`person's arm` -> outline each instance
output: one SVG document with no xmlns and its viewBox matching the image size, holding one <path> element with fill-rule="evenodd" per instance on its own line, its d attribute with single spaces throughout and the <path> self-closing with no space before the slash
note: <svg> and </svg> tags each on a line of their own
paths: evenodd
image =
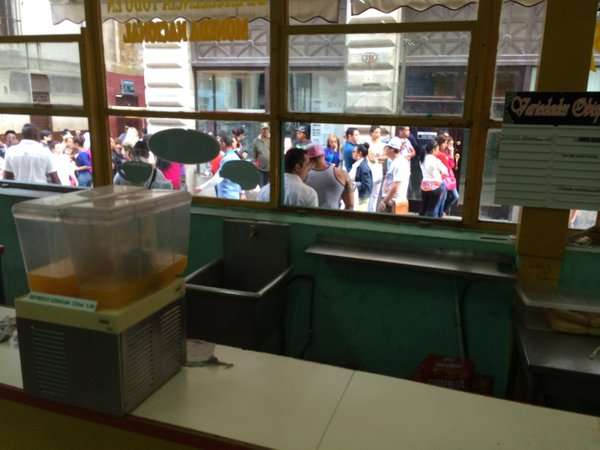
<svg viewBox="0 0 600 450">
<path fill-rule="evenodd" d="M 362 185 L 363 171 L 361 167 L 359 165 L 356 169 L 354 180 L 355 189 L 360 190 L 360 189 Z"/>
<path fill-rule="evenodd" d="M 400 186 L 401 182 L 397 181 L 398 182 L 393 182 L 390 189 L 386 195 L 382 200 L 383 203 L 387 206 L 391 201 L 394 197 Z"/>
<path fill-rule="evenodd" d="M 61 182 L 57 174 L 57 172 L 50 172 L 52 173 L 48 173 L 48 176 L 51 184 L 55 184 L 60 185 L 61 183 Z"/>
<path fill-rule="evenodd" d="M 75 172 L 76 171 L 92 170 L 91 164 L 91 160 L 89 156 L 83 153 L 79 153 L 75 160 L 76 164 Z"/>
<path fill-rule="evenodd" d="M 253 156 L 255 161 L 257 161 L 261 155 L 260 147 L 258 141 L 259 140 L 255 140 L 252 145 L 252 150 Z"/>
<path fill-rule="evenodd" d="M 435 161 L 436 168 L 444 175 L 448 175 L 448 169 L 444 163 L 440 160 L 436 158 Z"/>
<path fill-rule="evenodd" d="M 53 156 L 52 158 L 48 153 L 47 157 L 46 168 L 46 174 L 51 184 L 58 184 L 58 185 L 62 184 L 57 174 L 57 167 L 55 163 Z"/>
<path fill-rule="evenodd" d="M 200 192 L 203 190 L 209 189 L 214 187 L 223 181 L 223 179 L 220 175 L 220 170 L 219 170 L 207 181 L 196 188 L 196 192 Z"/>
<path fill-rule="evenodd" d="M 372 189 L 372 177 L 370 169 L 365 169 L 364 164 L 361 163 L 357 170 L 357 178 L 355 183 L 356 187 L 359 191 L 362 190 L 370 192 Z"/>
<path fill-rule="evenodd" d="M 364 172 L 364 176 L 363 181 L 365 190 L 368 192 L 372 192 L 373 188 L 373 178 L 371 170 L 365 170 Z"/>
<path fill-rule="evenodd" d="M 307 204 L 303 206 L 305 206 L 311 208 L 318 208 L 319 206 L 318 197 L 317 193 L 313 188 L 307 200 Z"/>
<path fill-rule="evenodd" d="M 452 170 L 455 169 L 456 165 L 455 157 L 455 153 L 454 149 L 449 149 L 449 153 L 447 158 L 448 164 L 448 168 Z"/>
<path fill-rule="evenodd" d="M 342 200 L 344 201 L 345 209 L 348 210 L 354 210 L 354 191 L 355 187 L 352 181 L 347 172 L 337 168 L 335 168 L 334 171 L 338 180 L 343 184 L 344 188 L 342 195 Z"/>
</svg>

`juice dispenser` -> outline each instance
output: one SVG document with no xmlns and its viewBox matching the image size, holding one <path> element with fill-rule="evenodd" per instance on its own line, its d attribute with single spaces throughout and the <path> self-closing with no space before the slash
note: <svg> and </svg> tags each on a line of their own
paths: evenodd
<svg viewBox="0 0 600 450">
<path fill-rule="evenodd" d="M 98 301 L 98 308 L 118 308 L 167 285 L 185 270 L 187 263 L 187 247 L 189 236 L 189 209 L 191 201 L 190 194 L 180 191 L 141 190 L 131 194 L 97 199 L 72 205 L 65 209 L 64 221 L 80 297 Z"/>
<path fill-rule="evenodd" d="M 27 274 L 30 290 L 59 295 L 76 297 L 80 295 L 68 241 L 70 237 L 66 235 L 62 217 L 66 207 L 92 200 L 122 195 L 131 194 L 142 189 L 138 187 L 116 186 L 107 186 L 91 190 L 79 191 L 61 195 L 45 197 L 16 204 L 13 208 L 13 213 L 16 223 L 23 257 Z"/>
</svg>

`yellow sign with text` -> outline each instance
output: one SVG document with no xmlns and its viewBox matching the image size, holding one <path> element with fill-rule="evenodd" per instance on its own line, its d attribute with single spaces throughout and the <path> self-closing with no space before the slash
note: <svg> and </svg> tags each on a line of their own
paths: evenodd
<svg viewBox="0 0 600 450">
<path fill-rule="evenodd" d="M 268 5 L 267 0 L 107 0 L 107 7 L 108 13 L 114 14 L 131 13 L 158 13 L 168 11 L 187 11 L 196 10 L 234 8 L 264 6 Z"/>
<path fill-rule="evenodd" d="M 126 43 L 160 43 L 188 41 L 192 42 L 205 41 L 240 41 L 249 40 L 249 23 L 247 18 L 228 18 L 226 19 L 205 19 L 190 23 L 184 20 L 174 21 L 140 22 L 129 22 L 125 24 L 125 32 L 122 39 Z"/>
</svg>

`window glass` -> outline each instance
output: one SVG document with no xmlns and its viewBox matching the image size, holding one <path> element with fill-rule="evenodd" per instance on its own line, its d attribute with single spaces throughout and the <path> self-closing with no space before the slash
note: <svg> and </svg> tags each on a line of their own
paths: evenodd
<svg viewBox="0 0 600 450">
<path fill-rule="evenodd" d="M 217 6 L 211 9 L 193 10 L 193 2 L 189 2 L 189 8 L 181 11 L 178 17 L 166 17 L 156 18 L 148 14 L 106 14 L 103 26 L 103 32 L 108 100 L 108 106 L 150 109 L 188 111 L 224 111 L 263 112 L 269 108 L 269 90 L 270 44 L 269 40 L 270 22 L 260 14 L 266 10 L 258 6 L 247 11 L 247 16 L 237 15 L 225 16 L 232 8 Z M 152 26 L 161 27 L 172 31 L 165 32 L 171 42 L 159 42 L 158 34 L 154 34 Z"/>
<path fill-rule="evenodd" d="M 9 115 L 8 115 L 0 115 L 0 178 L 22 183 L 46 184 L 50 183 L 70 187 L 90 187 L 92 183 L 91 156 L 91 141 L 86 118 L 76 117 Z"/>
<path fill-rule="evenodd" d="M 125 183 L 119 172 L 121 165 L 129 161 L 139 159 L 151 163 L 157 170 L 158 182 L 152 187 L 169 188 L 187 191 L 197 196 L 202 197 L 255 201 L 268 201 L 271 193 L 260 196 L 260 190 L 270 182 L 270 131 L 267 123 L 244 121 L 237 122 L 225 121 L 192 120 L 165 118 L 114 117 L 110 117 L 110 125 L 114 183 Z M 215 159 L 206 163 L 194 165 L 180 164 L 162 160 L 153 154 L 149 146 L 135 147 L 137 141 L 148 142 L 153 134 L 171 128 L 194 129 L 213 136 L 221 143 L 221 151 Z M 257 181 L 254 186 L 242 186 L 224 175 L 221 171 L 227 163 L 232 161 L 244 161 L 243 170 L 251 172 L 251 179 Z"/>
<path fill-rule="evenodd" d="M 83 104 L 79 54 L 79 48 L 77 43 L 21 43 L 17 44 L 0 44 L 0 90 L 2 94 L 0 98 L 0 104 L 68 105 L 79 106 Z"/>
<path fill-rule="evenodd" d="M 494 129 L 488 131 L 482 189 L 480 200 L 480 219 L 514 223 L 518 222 L 519 207 L 497 205 L 494 201 L 494 195 L 496 184 L 496 165 L 498 160 L 499 142 L 502 130 Z M 500 119 L 503 113 L 505 92 L 512 90 L 535 90 L 535 83 L 537 67 L 520 66 L 504 67 L 498 66 L 496 74 L 496 91 L 494 99 L 493 113 Z M 511 2 L 505 2 L 503 9 L 502 27 L 507 28 L 506 20 L 513 15 L 522 19 L 526 13 L 529 17 L 524 23 L 529 23 L 533 30 L 539 30 L 535 39 L 531 38 L 528 45 L 532 53 L 534 49 L 538 59 L 541 51 L 541 33 L 545 11 L 545 2 L 535 7 L 527 8 Z M 569 227 L 575 229 L 586 229 L 595 225 L 597 218 L 597 211 L 571 210 L 569 218 Z M 600 91 L 600 73 L 592 67 L 588 79 L 587 91 Z M 594 63 L 600 63 L 598 49 L 594 49 Z M 500 38 L 500 50 L 502 47 L 502 39 L 509 39 L 501 31 Z M 531 75 L 527 82 L 527 76 L 523 75 L 530 72 Z M 521 28 L 521 34 L 525 31 Z"/>
<path fill-rule="evenodd" d="M 466 32 L 380 34 L 294 35 L 289 38 L 289 88 L 288 105 L 290 111 L 373 114 L 460 115 L 463 111 L 470 40 L 470 33 Z"/>
<path fill-rule="evenodd" d="M 284 177 L 284 206 L 338 210 L 350 209 L 362 212 L 457 219 L 461 217 L 465 167 L 469 135 L 468 130 L 451 128 L 436 129 L 401 126 L 388 127 L 341 124 L 291 122 L 284 124 L 283 135 L 284 166 L 287 173 Z M 449 141 L 444 140 L 439 152 L 426 156 L 426 146 L 440 136 L 445 136 Z M 303 162 L 299 149 L 307 155 Z"/>
<path fill-rule="evenodd" d="M 266 110 L 267 100 L 265 94 L 267 77 L 264 71 L 198 71 L 196 73 L 196 104 L 199 110 L 208 111 L 226 111 L 230 112 L 237 111 L 247 112 L 251 111 L 262 112 Z"/>
<path fill-rule="evenodd" d="M 486 221 L 495 221 L 513 223 L 517 223 L 519 219 L 520 207 L 516 206 L 500 205 L 496 204 L 494 200 L 495 196 L 496 182 L 496 168 L 498 160 L 501 135 L 501 130 L 496 129 L 488 131 L 483 179 L 480 201 L 480 219 Z M 594 211 L 572 210 L 569 219 L 569 227 L 576 229 L 587 229 L 596 224 L 597 213 Z"/>
<path fill-rule="evenodd" d="M 386 1 L 383 8 L 380 1 L 364 0 L 343 0 L 328 2 L 320 0 L 289 0 L 290 25 L 314 25 L 332 23 L 344 24 L 365 23 L 396 23 L 407 22 L 456 21 L 477 20 L 477 4 L 466 2 L 466 6 L 456 9 L 451 9 L 444 6 L 423 6 L 423 2 L 419 2 L 418 9 L 399 6 L 407 2 L 403 1 Z"/>
<path fill-rule="evenodd" d="M 587 91 L 589 92 L 600 91 L 600 72 L 598 68 L 600 64 L 600 22 L 597 22 L 596 35 L 594 41 L 593 62 L 592 69 L 589 73 Z M 570 213 L 569 222 L 569 226 L 574 229 L 587 229 L 595 225 L 599 214 L 595 211 L 572 210 Z M 597 18 L 597 21 L 600 14 L 600 11 Z"/>
<path fill-rule="evenodd" d="M 519 208 L 513 206 L 499 205 L 495 203 L 496 175 L 497 163 L 499 156 L 499 151 L 501 134 L 501 130 L 497 129 L 493 129 L 488 131 L 485 153 L 485 158 L 483 178 L 480 202 L 480 219 L 487 221 L 494 221 L 514 223 L 518 222 Z"/>
<path fill-rule="evenodd" d="M 0 5 L 0 36 L 38 35 L 49 34 L 79 34 L 84 17 L 83 1 L 55 0 L 1 0 Z"/>
<path fill-rule="evenodd" d="M 493 119 L 502 120 L 505 96 L 506 92 L 535 90 L 537 78 L 537 70 L 541 53 L 542 42 L 546 9 L 546 2 L 544 1 L 534 6 L 528 7 L 512 1 L 504 1 L 501 14 L 494 90 L 491 115 Z"/>
</svg>

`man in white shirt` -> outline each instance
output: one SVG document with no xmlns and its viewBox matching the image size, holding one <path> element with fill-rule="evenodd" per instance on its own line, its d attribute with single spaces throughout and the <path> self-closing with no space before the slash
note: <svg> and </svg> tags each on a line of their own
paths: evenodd
<svg viewBox="0 0 600 450">
<path fill-rule="evenodd" d="M 30 124 L 26 124 L 22 130 L 22 139 L 20 143 L 11 147 L 6 157 L 4 173 L 3 178 L 9 180 L 14 180 L 25 183 L 38 183 L 43 184 L 47 183 L 49 178 L 51 183 L 60 184 L 60 180 L 50 152 L 39 143 L 39 132 L 37 128 Z"/>
<path fill-rule="evenodd" d="M 385 176 L 383 182 L 383 197 L 381 203 L 378 208 L 379 212 L 389 211 L 393 214 L 404 214 L 408 213 L 408 201 L 407 197 L 408 185 L 410 177 L 410 164 L 409 160 L 412 154 L 406 147 L 406 141 L 398 137 L 394 137 L 385 145 L 385 152 L 390 162 Z"/>
<path fill-rule="evenodd" d="M 284 205 L 289 206 L 316 208 L 319 206 L 317 192 L 312 188 L 304 183 L 305 180 L 312 166 L 307 152 L 300 148 L 292 148 L 285 153 L 284 193 Z M 269 201 L 270 189 L 270 183 L 262 188 L 258 196 L 258 201 Z"/>
</svg>

